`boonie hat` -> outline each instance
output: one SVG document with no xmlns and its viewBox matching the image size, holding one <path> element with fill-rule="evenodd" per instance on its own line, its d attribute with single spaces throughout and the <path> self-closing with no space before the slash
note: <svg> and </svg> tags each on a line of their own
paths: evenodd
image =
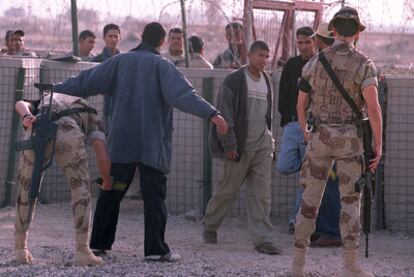
<svg viewBox="0 0 414 277">
<path fill-rule="evenodd" d="M 346 6 L 342 8 L 337 12 L 329 23 L 329 30 L 332 30 L 334 24 L 337 18 L 345 19 L 354 20 L 359 26 L 359 30 L 360 32 L 364 31 L 366 27 L 360 22 L 359 16 L 357 10 L 351 7 L 347 6 Z"/>
</svg>

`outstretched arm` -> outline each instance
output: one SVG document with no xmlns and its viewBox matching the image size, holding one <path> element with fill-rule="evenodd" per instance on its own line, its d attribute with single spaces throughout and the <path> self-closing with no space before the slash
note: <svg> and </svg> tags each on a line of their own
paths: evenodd
<svg viewBox="0 0 414 277">
<path fill-rule="evenodd" d="M 84 97 L 92 96 L 98 94 L 110 94 L 114 89 L 114 80 L 116 79 L 117 59 L 109 59 L 103 63 L 96 66 L 87 70 L 82 71 L 78 76 L 69 78 L 65 81 L 54 85 L 54 91 L 70 95 Z"/>
</svg>

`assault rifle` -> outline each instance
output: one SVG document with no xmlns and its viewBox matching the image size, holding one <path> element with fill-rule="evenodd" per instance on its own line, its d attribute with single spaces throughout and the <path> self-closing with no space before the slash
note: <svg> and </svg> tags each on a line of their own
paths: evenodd
<svg viewBox="0 0 414 277">
<path fill-rule="evenodd" d="M 371 230 L 371 198 L 373 179 L 372 173 L 369 168 L 369 162 L 374 156 L 372 149 L 372 130 L 369 123 L 369 120 L 363 120 L 358 123 L 358 131 L 361 135 L 362 133 L 364 154 L 365 171 L 361 177 L 355 185 L 355 191 L 360 193 L 363 189 L 363 231 L 365 235 L 365 257 L 368 258 L 368 252 L 369 234 Z"/>
<path fill-rule="evenodd" d="M 40 190 L 42 174 L 53 162 L 53 155 L 56 141 L 57 125 L 51 118 L 51 107 L 53 96 L 53 84 L 43 84 L 35 83 L 34 86 L 39 89 L 42 106 L 40 113 L 36 116 L 36 120 L 33 126 L 31 137 L 27 140 L 21 141 L 16 143 L 16 151 L 29 150 L 33 150 L 34 154 L 34 164 L 29 189 L 28 202 L 29 200 L 29 216 L 27 220 L 29 223 L 31 212 L 37 200 Z M 45 165 L 45 160 L 46 152 L 50 142 L 51 144 L 51 151 L 49 160 Z M 50 97 L 48 106 L 45 103 L 45 92 L 50 92 Z"/>
</svg>

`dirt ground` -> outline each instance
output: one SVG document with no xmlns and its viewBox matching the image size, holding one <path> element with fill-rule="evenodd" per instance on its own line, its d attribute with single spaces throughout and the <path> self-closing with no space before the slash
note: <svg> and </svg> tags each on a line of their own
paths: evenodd
<svg viewBox="0 0 414 277">
<path fill-rule="evenodd" d="M 183 216 L 169 216 L 167 230 L 167 241 L 172 249 L 183 256 L 183 260 L 178 263 L 143 262 L 143 224 L 142 203 L 137 200 L 126 199 L 123 203 L 118 229 L 117 239 L 109 256 L 105 260 L 105 265 L 98 267 L 76 267 L 71 265 L 74 245 L 71 210 L 68 203 L 44 205 L 38 206 L 30 231 L 29 246 L 35 259 L 34 265 L 17 265 L 13 260 L 14 207 L 8 207 L 0 210 L 0 276 L 159 276 L 286 276 L 291 263 L 293 236 L 288 234 L 286 223 L 278 219 L 274 219 L 275 229 L 275 241 L 284 252 L 280 256 L 269 256 L 256 253 L 250 243 L 244 218 L 228 218 L 219 231 L 219 245 L 204 245 L 201 239 L 201 220 L 190 220 Z M 370 259 L 362 259 L 364 267 L 372 271 L 376 276 L 409 277 L 414 276 L 414 237 L 382 231 L 370 234 Z M 341 248 L 312 248 L 309 252 L 307 263 L 309 277 L 334 276 L 341 266 Z M 362 255 L 364 249 L 363 244 L 360 250 Z"/>
</svg>

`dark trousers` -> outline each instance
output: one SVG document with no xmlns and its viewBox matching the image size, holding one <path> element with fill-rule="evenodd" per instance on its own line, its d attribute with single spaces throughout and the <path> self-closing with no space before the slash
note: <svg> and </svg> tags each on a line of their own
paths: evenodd
<svg viewBox="0 0 414 277">
<path fill-rule="evenodd" d="M 120 203 L 125 195 L 133 179 L 137 167 L 139 168 L 140 174 L 140 183 L 142 196 L 144 203 L 144 218 L 145 232 L 144 251 L 145 256 L 152 255 L 162 255 L 167 253 L 171 250 L 165 242 L 165 233 L 167 218 L 167 211 L 165 203 L 166 193 L 166 185 L 167 179 L 165 174 L 153 168 L 146 166 L 141 163 L 131 163 L 127 164 L 117 163 L 112 163 L 111 174 L 114 180 L 112 190 L 108 191 L 100 190 L 98 197 L 94 216 L 91 240 L 90 245 L 91 249 L 110 250 L 115 239 L 116 231 L 118 220 Z"/>
</svg>

